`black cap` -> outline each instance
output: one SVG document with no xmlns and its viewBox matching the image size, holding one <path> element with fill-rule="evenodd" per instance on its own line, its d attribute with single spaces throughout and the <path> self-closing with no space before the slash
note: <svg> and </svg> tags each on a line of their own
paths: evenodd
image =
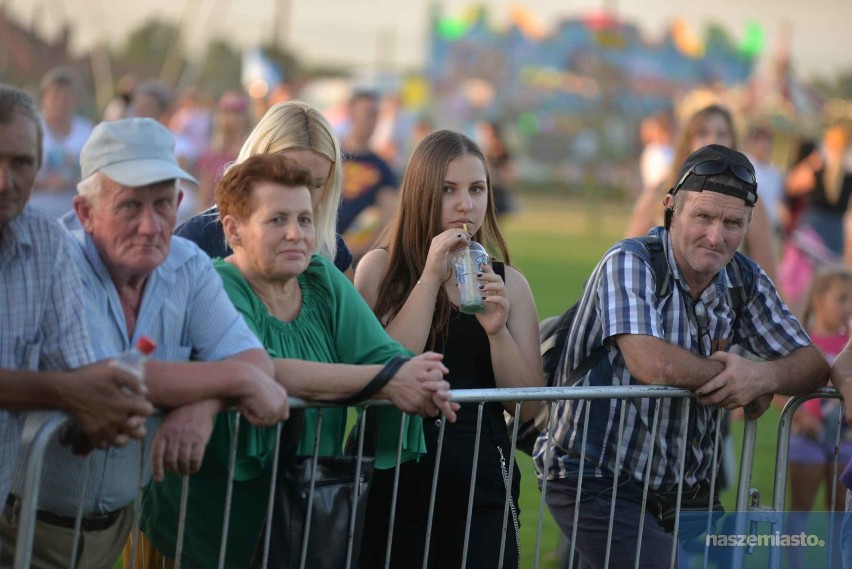
<svg viewBox="0 0 852 569">
<path fill-rule="evenodd" d="M 712 144 L 700 148 L 687 157 L 678 174 L 676 186 L 669 193 L 674 194 L 678 191 L 712 191 L 743 199 L 748 206 L 753 206 L 757 200 L 757 181 L 747 181 L 746 177 L 754 180 L 754 166 L 744 154 L 730 148 L 720 145 Z M 700 175 L 692 171 L 697 165 L 710 161 L 721 161 L 729 167 L 714 174 Z M 746 169 L 751 176 L 743 176 L 742 168 L 731 168 L 730 166 L 738 166 Z M 728 174 L 723 182 L 714 178 L 722 174 Z"/>
</svg>

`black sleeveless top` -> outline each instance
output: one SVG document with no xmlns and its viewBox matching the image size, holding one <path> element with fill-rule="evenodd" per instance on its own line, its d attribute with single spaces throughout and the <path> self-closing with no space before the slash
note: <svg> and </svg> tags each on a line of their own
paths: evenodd
<svg viewBox="0 0 852 569">
<path fill-rule="evenodd" d="M 449 370 L 446 380 L 450 383 L 452 389 L 479 389 L 496 387 L 491 357 L 490 344 L 486 333 L 474 315 L 463 313 L 452 307 L 447 334 L 437 333 L 435 340 L 435 351 L 444 354 L 443 362 Z M 462 405 L 458 415 L 457 425 L 465 424 L 476 425 L 478 403 L 470 403 Z M 490 403 L 485 405 L 483 422 L 488 423 L 490 419 L 498 418 L 502 422 L 502 405 L 498 403 Z M 495 272 L 505 280 L 505 265 L 496 261 L 491 264 Z"/>
</svg>

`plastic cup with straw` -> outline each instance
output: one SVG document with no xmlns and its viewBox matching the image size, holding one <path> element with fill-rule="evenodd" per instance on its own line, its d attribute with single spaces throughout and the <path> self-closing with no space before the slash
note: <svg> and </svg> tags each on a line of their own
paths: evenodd
<svg viewBox="0 0 852 569">
<path fill-rule="evenodd" d="M 488 257 L 486 252 L 480 244 L 471 240 L 469 245 L 458 251 L 453 257 L 453 263 L 460 295 L 460 302 L 459 307 L 462 312 L 471 314 L 485 311 L 484 298 L 478 288 L 476 279 L 474 275 L 480 271 L 480 265 L 488 263 Z M 468 227 L 466 223 L 462 225 L 464 230 L 468 234 Z"/>
</svg>

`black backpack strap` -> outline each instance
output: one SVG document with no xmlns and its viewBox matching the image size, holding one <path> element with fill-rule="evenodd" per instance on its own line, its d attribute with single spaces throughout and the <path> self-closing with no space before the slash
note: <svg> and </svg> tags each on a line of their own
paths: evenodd
<svg viewBox="0 0 852 569">
<path fill-rule="evenodd" d="M 734 345 L 740 344 L 742 340 L 738 330 L 738 323 L 745 309 L 746 304 L 754 295 L 756 287 L 756 264 L 737 251 L 734 256 L 730 265 L 733 271 L 735 279 L 739 284 L 728 291 L 728 302 L 734 313 L 734 320 L 732 323 Z"/>
<path fill-rule="evenodd" d="M 655 278 L 655 295 L 658 299 L 666 295 L 670 287 L 671 280 L 671 276 L 665 252 L 661 241 L 657 236 L 651 235 L 647 235 L 635 239 L 642 244 L 648 252 L 650 257 L 650 261 Z"/>
<path fill-rule="evenodd" d="M 667 294 L 670 288 L 671 276 L 665 252 L 661 240 L 655 235 L 646 235 L 632 240 L 643 245 L 655 277 L 655 297 L 659 299 Z M 571 371 L 568 378 L 568 385 L 573 385 L 580 380 L 603 359 L 607 351 L 606 346 L 600 346 L 591 351 L 576 369 Z M 560 328 L 558 333 L 567 337 L 570 330 L 570 321 L 564 330 Z M 628 249 L 638 253 L 644 257 L 640 251 L 628 245 Z M 624 240 L 624 245 L 631 240 Z M 557 343 L 561 339 L 557 337 Z M 562 339 L 563 344 L 566 339 Z"/>
<path fill-rule="evenodd" d="M 651 262 L 651 267 L 654 272 L 654 294 L 658 299 L 664 296 L 668 292 L 671 282 L 671 274 L 663 244 L 657 236 L 652 235 L 634 238 L 634 241 L 643 245 L 648 254 L 647 259 Z M 598 346 L 568 375 L 568 385 L 572 385 L 578 382 L 602 360 L 607 351 L 605 346 Z M 567 323 L 560 322 L 556 340 L 557 344 L 564 344 L 570 331 L 574 313 L 571 317 Z M 628 245 L 629 250 L 636 252 L 645 257 L 642 252 Z"/>
</svg>

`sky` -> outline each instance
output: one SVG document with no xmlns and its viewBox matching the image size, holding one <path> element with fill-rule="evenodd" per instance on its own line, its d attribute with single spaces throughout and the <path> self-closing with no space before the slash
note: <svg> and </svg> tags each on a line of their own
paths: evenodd
<svg viewBox="0 0 852 569">
<path fill-rule="evenodd" d="M 133 28 L 154 17 L 182 22 L 187 45 L 202 46 L 211 38 L 222 37 L 247 48 L 271 38 L 281 5 L 289 4 L 288 44 L 307 62 L 349 66 L 353 71 L 368 72 L 381 68 L 416 69 L 428 56 L 427 25 L 431 6 L 439 5 L 446 14 L 458 14 L 475 3 L 462 0 L 0 0 L 15 16 L 27 24 L 37 17 L 41 31 L 54 34 L 63 20 L 71 20 L 76 27 L 75 48 L 82 49 L 103 38 L 114 45 L 119 44 Z M 509 6 L 521 4 L 547 24 L 602 8 L 614 9 L 623 19 L 637 23 L 651 40 L 659 38 L 674 18 L 682 18 L 701 35 L 707 22 L 719 22 L 734 39 L 741 39 L 750 20 L 759 23 L 766 33 L 766 53 L 771 53 L 786 24 L 792 28 L 791 49 L 793 65 L 802 78 L 831 77 L 840 71 L 852 71 L 852 0 L 693 0 L 685 3 L 672 0 L 482 0 L 478 3 L 487 7 L 496 26 L 505 25 Z"/>
</svg>

